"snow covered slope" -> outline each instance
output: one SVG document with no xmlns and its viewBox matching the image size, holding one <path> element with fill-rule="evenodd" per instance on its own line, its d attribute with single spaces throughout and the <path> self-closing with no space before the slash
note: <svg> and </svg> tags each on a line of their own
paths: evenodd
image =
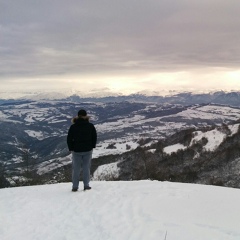
<svg viewBox="0 0 240 240">
<path fill-rule="evenodd" d="M 73 240 L 77 239 L 92 240 L 157 240 L 230 240 L 240 240 L 240 190 L 228 188 L 199 185 L 163 182 L 151 181 L 134 181 L 132 182 L 92 182 L 93 189 L 87 192 L 79 191 L 74 193 L 70 191 L 71 187 L 70 183 L 51 185 L 0 189 L 0 240 L 43 240 Z"/>
<path fill-rule="evenodd" d="M 239 123 L 235 124 L 228 125 L 228 128 L 229 132 L 223 131 L 223 127 L 217 127 L 212 130 L 206 131 L 207 132 L 198 131 L 194 131 L 193 133 L 193 137 L 189 145 L 190 146 L 191 146 L 195 143 L 201 141 L 204 137 L 207 141 L 205 145 L 203 145 L 203 150 L 206 151 L 212 152 L 216 150 L 220 145 L 228 136 L 232 136 L 237 133 L 238 130 L 240 125 Z M 183 150 L 187 148 L 187 147 L 182 144 L 178 143 L 177 144 L 171 145 L 164 148 L 163 150 L 166 154 L 170 154 L 174 152 L 176 152 L 181 149 Z"/>
</svg>

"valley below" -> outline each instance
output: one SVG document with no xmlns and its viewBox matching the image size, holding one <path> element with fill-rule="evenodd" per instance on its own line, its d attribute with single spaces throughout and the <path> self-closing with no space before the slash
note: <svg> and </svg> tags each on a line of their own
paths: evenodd
<svg viewBox="0 0 240 240">
<path fill-rule="evenodd" d="M 22 174 L 33 171 L 42 182 L 63 181 L 70 179 L 71 155 L 67 149 L 66 138 L 68 130 L 71 124 L 71 119 L 76 116 L 79 109 L 86 109 L 91 121 L 96 127 L 98 135 L 97 147 L 93 150 L 92 172 L 93 178 L 103 180 L 109 179 L 113 180 L 152 179 L 176 181 L 183 181 L 185 175 L 186 181 L 200 181 L 201 176 L 197 172 L 204 176 L 201 169 L 205 169 L 202 165 L 194 167 L 194 174 L 198 176 L 187 178 L 184 170 L 182 174 L 182 178 L 178 176 L 176 168 L 181 172 L 183 168 L 189 167 L 185 160 L 190 163 L 202 162 L 213 153 L 217 154 L 220 146 L 234 137 L 238 136 L 238 122 L 240 118 L 240 107 L 213 103 L 179 103 L 171 101 L 163 103 L 150 98 L 146 101 L 124 99 L 120 100 L 110 101 L 105 99 L 79 100 L 64 99 L 60 100 L 29 100 L 3 101 L 0 106 L 0 126 L 1 130 L 0 143 L 0 160 L 2 174 L 10 185 L 24 184 L 32 177 Z M 147 170 L 147 164 L 153 165 L 156 171 L 151 175 Z M 129 173 L 134 170 L 130 166 L 135 165 L 138 169 L 136 174 Z M 237 161 L 238 153 L 232 160 Z M 237 182 L 231 186 L 239 187 Z M 135 158 L 140 154 L 139 161 Z M 217 179 L 222 176 L 216 174 Z M 143 158 L 150 160 L 144 162 Z M 218 165 L 216 161 L 216 170 Z M 173 162 L 174 154 L 176 155 Z"/>
</svg>

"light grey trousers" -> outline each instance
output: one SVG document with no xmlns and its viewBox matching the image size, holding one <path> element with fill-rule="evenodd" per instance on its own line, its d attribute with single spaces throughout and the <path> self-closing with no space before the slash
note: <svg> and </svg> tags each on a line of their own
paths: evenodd
<svg viewBox="0 0 240 240">
<path fill-rule="evenodd" d="M 81 167 L 83 171 L 83 181 L 84 187 L 88 187 L 89 186 L 90 176 L 90 171 L 92 155 L 92 151 L 88 151 L 90 152 L 72 152 L 72 178 L 73 188 L 75 188 L 77 189 L 79 185 L 80 175 Z"/>
</svg>

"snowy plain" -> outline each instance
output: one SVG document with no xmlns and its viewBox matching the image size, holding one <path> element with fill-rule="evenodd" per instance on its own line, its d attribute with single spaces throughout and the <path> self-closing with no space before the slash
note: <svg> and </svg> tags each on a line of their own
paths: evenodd
<svg viewBox="0 0 240 240">
<path fill-rule="evenodd" d="M 174 240 L 240 240 L 240 190 L 236 189 L 212 186 L 152 181 L 147 180 L 143 181 L 117 182 L 91 181 L 92 190 L 84 192 L 80 188 L 78 192 L 71 192 L 71 183 L 64 183 L 49 185 L 0 189 L 0 240 L 7 240 L 57 240 L 75 240 L 79 239 L 92 240 Z"/>
</svg>

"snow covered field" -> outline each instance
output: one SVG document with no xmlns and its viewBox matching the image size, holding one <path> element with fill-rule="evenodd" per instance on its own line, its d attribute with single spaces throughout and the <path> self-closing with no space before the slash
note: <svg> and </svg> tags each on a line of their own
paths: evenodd
<svg viewBox="0 0 240 240">
<path fill-rule="evenodd" d="M 71 192 L 71 183 L 65 183 L 50 185 L 0 189 L 0 240 L 6 240 L 73 240 L 77 239 L 94 240 L 165 240 L 240 240 L 240 190 L 228 188 L 190 184 L 150 181 L 116 182 L 96 182 L 91 182 L 92 190 L 84 193 L 81 189 L 77 192 Z"/>
</svg>

